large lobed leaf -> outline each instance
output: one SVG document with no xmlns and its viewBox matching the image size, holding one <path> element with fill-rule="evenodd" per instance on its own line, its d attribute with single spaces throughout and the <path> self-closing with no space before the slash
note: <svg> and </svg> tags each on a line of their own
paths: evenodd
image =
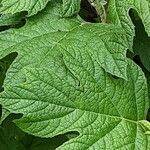
<svg viewBox="0 0 150 150">
<path fill-rule="evenodd" d="M 17 72 L 29 65 L 40 66 L 49 66 L 51 62 L 49 58 L 51 53 L 57 50 L 61 58 L 67 50 L 72 52 L 79 51 L 76 53 L 74 53 L 75 57 L 82 57 L 78 55 L 83 55 L 83 57 L 86 57 L 85 53 L 89 53 L 91 57 L 98 61 L 100 65 L 108 72 L 119 77 L 126 78 L 126 68 L 127 64 L 126 59 L 126 51 L 127 47 L 123 43 L 125 39 L 125 33 L 121 29 L 116 27 L 112 25 L 83 23 L 78 21 L 77 19 L 66 19 L 60 18 L 58 11 L 61 9 L 57 8 L 53 9 L 53 5 L 52 5 L 46 9 L 48 10 L 28 20 L 26 25 L 20 29 L 16 29 L 5 31 L 0 34 L 0 46 L 1 44 L 0 52 L 0 56 L 3 57 L 8 54 L 12 52 L 17 52 L 18 56 L 8 72 L 5 83 L 7 83 L 11 80 L 16 79 L 12 82 L 18 82 L 18 76 Z M 90 61 L 89 64 L 87 62 L 87 66 L 90 65 Z M 80 52 L 81 48 L 83 50 Z"/>
<path fill-rule="evenodd" d="M 145 118 L 148 107 L 147 88 L 144 76 L 141 70 L 130 62 L 128 66 L 128 81 L 121 79 L 115 79 L 101 68 L 98 62 L 89 57 L 85 59 L 79 58 L 74 58 L 73 54 L 67 52 L 62 66 L 57 66 L 57 62 L 51 65 L 50 68 L 33 68 L 29 67 L 24 70 L 24 75 L 26 78 L 26 82 L 14 85 L 9 85 L 5 86 L 5 92 L 2 93 L 0 100 L 3 106 L 9 110 L 10 112 L 23 114 L 23 117 L 16 122 L 21 129 L 31 134 L 43 137 L 51 137 L 71 131 L 79 131 L 80 136 L 71 140 L 63 145 L 60 149 L 82 149 L 117 149 L 121 148 L 132 149 L 139 149 L 146 150 L 150 148 L 150 136 L 146 135 L 145 133 L 148 129 L 140 123 Z M 93 63 L 93 67 L 87 66 L 85 62 L 90 61 Z M 57 71 L 62 67 L 65 69 L 61 73 Z M 71 73 L 67 75 L 67 71 Z M 88 52 L 86 56 L 89 56 Z"/>
<path fill-rule="evenodd" d="M 2 7 L 0 8 L 0 12 L 3 13 L 12 13 L 12 14 L 23 11 L 28 11 L 28 15 L 30 16 L 35 14 L 39 11 L 40 11 L 45 8 L 46 4 L 51 0 L 1 0 Z"/>
<path fill-rule="evenodd" d="M 1 42 L 0 55 L 2 58 L 8 54 L 18 55 L 8 71 L 4 85 L 4 91 L 0 96 L 0 102 L 4 108 L 8 110 L 12 113 L 24 114 L 22 118 L 17 120 L 16 123 L 21 129 L 31 134 L 43 137 L 51 137 L 68 132 L 73 131 L 79 132 L 79 136 L 62 145 L 59 149 L 66 150 L 75 148 L 79 150 L 90 149 L 140 149 L 145 150 L 150 149 L 150 136 L 144 133 L 149 133 L 149 123 L 145 121 L 146 114 L 149 106 L 146 82 L 145 78 L 141 70 L 134 64 L 125 58 L 126 49 L 126 45 L 124 45 L 125 35 L 121 29 L 112 25 L 100 24 L 92 24 L 79 22 L 77 19 L 61 19 L 58 13 L 60 9 L 55 5 L 58 3 L 51 3 L 44 12 L 28 20 L 26 26 L 19 29 L 13 29 L 0 33 Z M 113 75 L 128 79 L 126 80 L 112 76 Z"/>
</svg>

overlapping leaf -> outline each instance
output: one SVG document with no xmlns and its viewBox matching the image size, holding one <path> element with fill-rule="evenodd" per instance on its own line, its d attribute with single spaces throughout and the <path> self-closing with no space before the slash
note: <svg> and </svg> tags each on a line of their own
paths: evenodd
<svg viewBox="0 0 150 150">
<path fill-rule="evenodd" d="M 0 9 L 0 12 L 4 14 L 9 14 L 7 13 L 14 14 L 18 12 L 26 11 L 28 12 L 28 16 L 31 16 L 38 13 L 39 11 L 43 10 L 49 1 L 52 1 L 50 0 L 4 0 L 0 1 L 2 5 Z M 66 17 L 69 17 L 73 15 L 78 13 L 80 8 L 80 0 L 63 0 L 62 13 L 63 13 L 62 15 Z"/>
<path fill-rule="evenodd" d="M 63 0 L 63 8 L 62 6 L 63 9 L 62 14 L 64 17 L 68 17 L 73 16 L 73 15 L 78 13 L 80 9 L 80 0 Z"/>
<path fill-rule="evenodd" d="M 79 22 L 77 19 L 61 19 L 58 13 L 60 9 L 53 9 L 52 3 L 47 9 L 48 11 L 43 12 L 37 16 L 32 18 L 28 20 L 26 25 L 20 29 L 9 30 L 0 34 L 0 54 L 1 58 L 12 52 L 17 52 L 18 56 L 8 72 L 5 83 L 8 83 L 11 79 L 11 83 L 14 78 L 16 80 L 12 82 L 18 82 L 18 76 L 17 72 L 24 68 L 26 66 L 31 65 L 38 66 L 40 65 L 49 66 L 51 62 L 48 58 L 51 53 L 57 49 L 60 56 L 68 49 L 74 51 L 82 49 L 83 53 L 89 52 L 92 58 L 96 59 L 105 70 L 110 73 L 119 77 L 126 78 L 126 65 L 127 67 L 126 58 L 126 51 L 127 47 L 123 43 L 125 37 L 125 33 L 121 29 L 116 27 L 112 25 L 100 24 L 92 24 Z"/>
</svg>

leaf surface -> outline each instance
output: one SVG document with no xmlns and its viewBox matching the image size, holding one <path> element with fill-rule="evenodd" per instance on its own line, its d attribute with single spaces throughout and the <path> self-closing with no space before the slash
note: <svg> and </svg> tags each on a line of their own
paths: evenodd
<svg viewBox="0 0 150 150">
<path fill-rule="evenodd" d="M 130 51 L 131 49 L 132 51 L 132 45 L 134 34 L 134 26 L 129 16 L 129 11 L 130 9 L 134 9 L 138 14 L 142 21 L 144 25 L 146 31 L 150 36 L 150 1 L 148 0 L 109 0 L 109 4 L 108 9 L 109 10 L 108 17 L 108 21 L 109 21 L 115 24 L 120 26 L 121 27 L 126 31 L 127 35 L 128 43 Z"/>
<path fill-rule="evenodd" d="M 74 15 L 78 13 L 80 9 L 80 0 L 63 0 L 63 9 L 62 13 L 64 17 L 69 17 Z"/>
<path fill-rule="evenodd" d="M 51 53 L 57 51 L 61 57 L 67 51 L 78 51 L 79 53 L 75 54 L 75 57 L 79 57 L 80 54 L 89 53 L 92 58 L 96 59 L 105 70 L 110 73 L 116 76 L 121 77 L 126 79 L 126 68 L 127 64 L 126 59 L 126 52 L 127 46 L 123 42 L 125 39 L 125 33 L 121 29 L 116 27 L 112 25 L 83 23 L 78 21 L 76 18 L 72 19 L 68 19 L 60 18 L 59 12 L 61 4 L 57 7 L 52 7 L 58 3 L 51 5 L 46 10 L 37 16 L 27 20 L 27 24 L 23 27 L 19 29 L 14 29 L 3 32 L 0 35 L 1 43 L 0 54 L 1 58 L 5 56 L 10 53 L 14 52 L 18 53 L 18 56 L 11 67 L 8 72 L 9 75 L 6 77 L 5 84 L 7 84 L 10 80 L 17 83 L 21 75 L 17 74 L 18 70 L 22 70 L 24 67 L 29 65 L 40 66 L 44 65 L 45 67 L 50 65 L 51 61 L 48 61 Z M 80 48 L 82 50 L 80 53 Z M 88 64 L 92 67 L 90 63 Z"/>
<path fill-rule="evenodd" d="M 0 8 L 0 12 L 5 14 L 8 13 L 14 14 L 15 13 L 23 11 L 28 11 L 28 15 L 30 16 L 35 14 L 39 11 L 40 11 L 45 8 L 46 4 L 51 0 L 1 0 L 2 7 Z"/>
<path fill-rule="evenodd" d="M 73 73 L 65 76 L 66 72 L 61 72 L 63 73 L 56 72 L 57 65 L 55 64 L 51 65 L 51 69 L 37 68 L 26 68 L 24 75 L 26 78 L 26 82 L 20 84 L 5 86 L 5 91 L 1 96 L 0 101 L 4 107 L 8 109 L 12 112 L 23 114 L 23 117 L 16 122 L 21 129 L 33 135 L 44 137 L 51 137 L 71 131 L 77 131 L 81 134 L 78 137 L 71 140 L 63 145 L 60 149 L 71 149 L 75 147 L 78 149 L 111 149 L 109 148 L 118 149 L 116 148 L 140 149 L 147 150 L 147 147 L 150 148 L 149 142 L 150 136 L 143 134 L 148 131 L 140 125 L 139 121 L 144 120 L 148 109 L 147 87 L 143 73 L 133 64 L 129 63 L 128 70 L 128 81 L 121 79 L 115 79 L 110 75 L 109 75 L 102 69 L 97 61 L 93 61 L 93 66 L 92 70 L 87 70 L 87 67 L 84 62 L 91 58 L 81 60 L 83 64 L 76 58 L 69 54 L 66 56 L 67 60 L 65 62 L 67 69 Z M 80 84 L 77 84 L 71 80 L 72 76 L 78 79 Z"/>
</svg>

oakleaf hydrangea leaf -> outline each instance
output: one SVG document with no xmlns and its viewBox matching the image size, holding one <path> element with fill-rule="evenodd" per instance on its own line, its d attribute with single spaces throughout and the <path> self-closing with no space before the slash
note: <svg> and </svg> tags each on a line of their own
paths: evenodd
<svg viewBox="0 0 150 150">
<path fill-rule="evenodd" d="M 126 68 L 127 64 L 126 59 L 126 51 L 127 47 L 124 43 L 125 38 L 125 34 L 123 30 L 114 26 L 115 25 L 97 24 L 83 23 L 78 21 L 76 18 L 72 19 L 68 19 L 60 18 L 59 14 L 61 5 L 60 3 L 58 7 L 54 6 L 58 3 L 50 3 L 46 10 L 37 16 L 27 20 L 27 24 L 23 27 L 19 29 L 13 29 L 3 32 L 1 32 L 0 37 L 0 54 L 1 58 L 5 56 L 10 53 L 14 52 L 18 53 L 18 56 L 8 71 L 8 74 L 4 83 L 7 84 L 11 81 L 15 82 L 19 82 L 20 78 L 23 78 L 20 80 L 24 81 L 24 77 L 20 75 L 22 73 L 17 71 L 22 70 L 25 66 L 32 65 L 38 67 L 43 65 L 48 67 L 51 63 L 48 58 L 50 54 L 57 49 L 57 51 L 60 50 L 60 58 L 66 50 L 73 51 L 79 51 L 79 53 L 75 54 L 75 57 L 81 57 L 79 56 L 85 53 L 89 53 L 91 57 L 98 61 L 100 65 L 108 72 L 116 76 L 126 79 Z M 89 62 L 87 65 L 91 66 Z M 80 52 L 81 48 L 83 50 Z"/>
<path fill-rule="evenodd" d="M 150 1 L 148 0 L 109 0 L 109 6 L 108 10 L 109 10 L 108 16 L 108 20 L 113 23 L 120 26 L 121 27 L 126 31 L 127 35 L 127 37 L 130 51 L 132 48 L 132 43 L 134 35 L 134 27 L 132 22 L 129 16 L 129 10 L 131 9 L 135 9 L 133 10 L 137 11 L 137 12 L 143 23 L 146 31 L 147 31 L 148 35 L 150 35 Z"/>
<path fill-rule="evenodd" d="M 141 70 L 135 65 L 130 62 L 129 63 L 127 70 L 128 81 L 121 79 L 115 79 L 103 70 L 97 61 L 90 57 L 89 53 L 84 53 L 89 57 L 85 58 L 74 57 L 74 53 L 67 50 L 63 57 L 63 64 L 59 67 L 55 62 L 48 68 L 35 68 L 27 67 L 24 71 L 24 75 L 26 78 L 26 82 L 14 85 L 9 85 L 5 86 L 5 90 L 0 97 L 0 101 L 4 107 L 14 113 L 24 114 L 22 118 L 16 121 L 16 124 L 24 131 L 37 136 L 46 137 L 51 137 L 71 131 L 78 131 L 80 135 L 61 146 L 60 149 L 63 150 L 71 149 L 72 150 L 76 147 L 76 149 L 119 149 L 139 149 L 146 150 L 150 148 L 150 136 L 146 133 L 147 129 L 140 121 L 144 120 L 148 109 L 149 104 L 148 102 L 146 80 Z M 58 71 L 61 66 L 65 71 L 61 72 Z M 86 65 L 88 61 L 92 66 L 92 67 Z M 56 53 L 52 58 L 57 57 Z M 67 70 L 71 73 L 66 74 Z M 71 79 L 74 78 L 77 82 Z"/>
<path fill-rule="evenodd" d="M 150 136 L 150 123 L 148 121 L 144 120 L 142 120 L 141 122 L 140 120 L 141 126 L 142 124 L 144 128 L 148 128 L 145 130 L 148 130 L 144 133 L 146 134 L 149 134 Z"/>
</svg>

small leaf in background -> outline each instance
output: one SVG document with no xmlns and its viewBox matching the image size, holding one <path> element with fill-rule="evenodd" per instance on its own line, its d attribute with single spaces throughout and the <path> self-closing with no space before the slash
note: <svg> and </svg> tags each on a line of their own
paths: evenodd
<svg viewBox="0 0 150 150">
<path fill-rule="evenodd" d="M 82 0 L 63 0 L 62 12 L 62 16 L 65 17 L 70 17 L 78 13 L 80 9 L 80 1 Z"/>
<path fill-rule="evenodd" d="M 103 0 L 88 0 L 91 4 L 96 10 L 98 15 L 100 16 L 101 20 L 101 22 L 106 22 L 107 12 L 107 1 Z"/>
</svg>

